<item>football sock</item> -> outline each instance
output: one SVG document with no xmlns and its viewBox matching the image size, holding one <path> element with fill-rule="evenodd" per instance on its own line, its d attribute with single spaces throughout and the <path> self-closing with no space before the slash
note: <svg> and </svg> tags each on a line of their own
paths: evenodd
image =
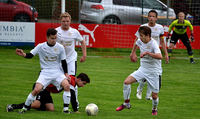
<svg viewBox="0 0 200 119">
<path fill-rule="evenodd" d="M 22 109 L 24 104 L 26 103 L 22 103 L 20 104 L 12 104 L 13 109 Z"/>
<path fill-rule="evenodd" d="M 147 91 L 146 96 L 151 96 L 152 91 L 148 88 L 148 85 L 147 87 Z"/>
<path fill-rule="evenodd" d="M 140 82 L 138 87 L 137 90 L 137 91 L 142 90 L 143 90 L 143 88 L 146 82 Z"/>
<path fill-rule="evenodd" d="M 129 100 L 130 98 L 131 89 L 131 85 L 130 84 L 128 85 L 124 84 L 123 95 L 124 93 L 124 100 Z"/>
<path fill-rule="evenodd" d="M 70 92 L 64 91 L 63 95 L 64 107 L 63 109 L 64 111 L 68 109 L 71 97 L 71 96 Z"/>
<path fill-rule="evenodd" d="M 167 49 L 168 55 L 169 59 L 170 58 L 172 53 L 172 49 Z"/>
<path fill-rule="evenodd" d="M 157 100 L 152 99 L 152 108 L 155 109 L 157 108 L 159 102 L 159 98 L 155 99 Z"/>
<path fill-rule="evenodd" d="M 30 93 L 28 96 L 27 100 L 26 98 L 25 106 L 22 108 L 27 109 L 29 107 L 34 100 L 36 96 L 34 96 Z"/>
</svg>

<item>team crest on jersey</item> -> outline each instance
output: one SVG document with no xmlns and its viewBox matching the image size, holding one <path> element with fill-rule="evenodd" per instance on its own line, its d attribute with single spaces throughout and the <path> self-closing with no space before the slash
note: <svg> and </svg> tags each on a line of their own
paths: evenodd
<svg viewBox="0 0 200 119">
<path fill-rule="evenodd" d="M 148 45 L 147 48 L 148 49 L 151 47 Z"/>
<path fill-rule="evenodd" d="M 55 52 L 59 49 L 55 48 L 54 51 Z"/>
<path fill-rule="evenodd" d="M 155 31 L 159 30 L 157 29 L 159 28 L 155 28 Z"/>
<path fill-rule="evenodd" d="M 69 36 L 71 36 L 71 33 L 69 33 Z"/>
</svg>

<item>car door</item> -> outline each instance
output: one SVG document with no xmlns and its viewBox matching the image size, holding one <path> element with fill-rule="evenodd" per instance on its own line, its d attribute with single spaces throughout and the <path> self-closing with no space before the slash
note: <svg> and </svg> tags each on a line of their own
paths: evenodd
<svg viewBox="0 0 200 119">
<path fill-rule="evenodd" d="M 139 18 L 141 15 L 140 10 L 138 13 L 138 9 L 141 9 L 135 5 L 140 3 L 135 2 L 139 0 L 113 0 L 114 7 L 115 9 L 113 10 L 117 11 L 118 16 L 120 19 L 123 25 L 124 24 L 139 24 L 140 22 L 140 18 Z"/>
<path fill-rule="evenodd" d="M 10 1 L 12 0 L 0 0 L 0 7 L 1 5 L 0 10 L 0 21 L 12 21 L 12 20 L 14 16 L 13 15 L 13 11 L 14 11 L 16 7 L 13 3 L 13 2 Z"/>
</svg>

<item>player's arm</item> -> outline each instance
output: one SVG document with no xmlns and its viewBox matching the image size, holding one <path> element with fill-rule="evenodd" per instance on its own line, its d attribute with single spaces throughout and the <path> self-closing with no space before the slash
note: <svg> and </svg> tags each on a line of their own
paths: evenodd
<svg viewBox="0 0 200 119">
<path fill-rule="evenodd" d="M 80 62 L 84 62 L 86 59 L 87 54 L 86 49 L 86 45 L 85 40 L 81 40 L 83 41 L 80 41 L 83 55 L 80 60 Z"/>
<path fill-rule="evenodd" d="M 162 54 L 160 53 L 152 53 L 145 51 L 147 52 L 143 52 L 140 56 L 140 58 L 144 58 L 145 55 L 148 55 L 156 59 L 162 59 Z"/>
<path fill-rule="evenodd" d="M 65 75 L 67 78 L 70 84 L 71 78 L 68 74 L 67 63 L 65 59 L 63 60 L 61 60 L 62 67 Z"/>
<path fill-rule="evenodd" d="M 70 89 L 71 97 L 71 101 L 72 107 L 74 111 L 74 112 L 79 113 L 77 107 L 76 97 L 75 92 L 74 90 Z"/>
<path fill-rule="evenodd" d="M 167 51 L 166 44 L 165 43 L 163 34 L 161 35 L 160 36 L 160 43 L 165 54 L 165 60 L 167 64 L 169 61 L 168 52 Z"/>
<path fill-rule="evenodd" d="M 31 53 L 24 53 L 22 49 L 17 49 L 15 50 L 16 54 L 19 54 L 17 55 L 21 56 L 25 58 L 29 58 L 29 59 L 33 57 L 34 55 Z"/>
<path fill-rule="evenodd" d="M 136 37 L 134 43 L 131 54 L 130 55 L 130 60 L 133 62 L 137 62 L 137 58 L 136 51 L 138 47 L 136 44 L 136 43 L 138 39 L 138 37 Z"/>
</svg>

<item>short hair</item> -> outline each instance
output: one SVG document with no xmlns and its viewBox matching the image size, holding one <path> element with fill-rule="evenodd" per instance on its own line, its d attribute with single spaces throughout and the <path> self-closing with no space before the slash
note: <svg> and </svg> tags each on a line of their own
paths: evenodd
<svg viewBox="0 0 200 119">
<path fill-rule="evenodd" d="M 185 17 L 185 13 L 183 12 L 179 12 L 178 14 L 178 18 L 180 14 L 183 14 Z"/>
<path fill-rule="evenodd" d="M 147 26 L 141 26 L 138 31 L 140 32 L 138 33 L 141 33 L 145 35 L 145 36 L 149 35 L 150 38 L 151 36 L 151 29 Z"/>
<path fill-rule="evenodd" d="M 49 37 L 51 35 L 56 35 L 57 34 L 57 30 L 56 30 L 53 28 L 49 28 L 46 33 L 46 36 Z"/>
<path fill-rule="evenodd" d="M 60 15 L 60 20 L 64 17 L 69 17 L 70 21 L 71 19 L 71 15 L 67 12 L 65 12 Z"/>
<path fill-rule="evenodd" d="M 83 73 L 80 73 L 77 77 L 77 78 L 81 78 L 81 81 L 87 81 L 85 82 L 90 83 L 90 79 L 87 74 Z"/>
<path fill-rule="evenodd" d="M 156 19 L 158 15 L 158 14 L 156 10 L 150 10 L 148 13 L 148 17 L 150 13 L 155 13 L 156 15 Z"/>
</svg>

